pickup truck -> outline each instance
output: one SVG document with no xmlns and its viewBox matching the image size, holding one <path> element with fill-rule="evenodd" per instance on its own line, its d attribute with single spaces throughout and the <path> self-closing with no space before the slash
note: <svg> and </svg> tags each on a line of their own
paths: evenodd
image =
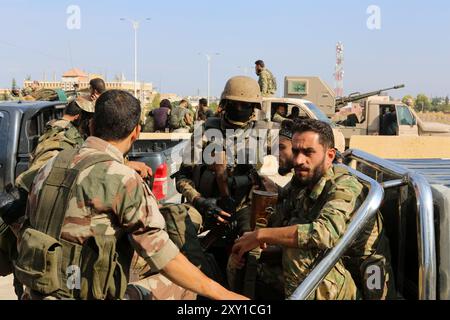
<svg viewBox="0 0 450 320">
<path fill-rule="evenodd" d="M 30 102 L 20 101 L 0 103 L 0 192 L 4 191 L 6 185 L 14 185 L 15 178 L 21 173 L 27 169 L 30 156 L 37 144 L 39 137 L 44 131 L 46 123 L 53 119 L 62 117 L 66 102 L 56 101 L 51 102 L 45 101 L 36 101 Z M 144 162 L 153 169 L 154 176 L 153 191 L 158 200 L 162 203 L 172 201 L 177 194 L 174 181 L 169 177 L 179 169 L 179 165 L 172 159 L 172 155 L 180 151 L 183 147 L 183 141 L 189 138 L 182 135 L 169 135 L 155 136 L 143 134 L 143 138 L 137 141 L 128 155 L 129 160 Z"/>
<path fill-rule="evenodd" d="M 400 101 L 391 100 L 388 96 L 376 96 L 367 98 L 362 104 L 362 115 L 360 120 L 353 114 L 348 115 L 357 121 L 348 121 L 338 122 L 337 129 L 343 133 L 348 148 L 351 137 L 357 135 L 382 135 L 382 131 L 383 123 L 382 124 L 383 115 L 390 109 L 395 108 L 397 117 L 397 136 L 450 136 L 450 125 L 422 121 L 417 115 L 414 110 Z M 352 126 L 348 126 L 349 122 L 353 122 Z"/>
</svg>

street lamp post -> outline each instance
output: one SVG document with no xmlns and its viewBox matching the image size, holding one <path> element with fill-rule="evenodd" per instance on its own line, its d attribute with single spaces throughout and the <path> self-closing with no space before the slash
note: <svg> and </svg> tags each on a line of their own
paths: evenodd
<svg viewBox="0 0 450 320">
<path fill-rule="evenodd" d="M 134 31 L 134 95 L 137 99 L 138 98 L 137 93 L 137 31 L 139 27 L 139 21 L 126 18 L 122 18 L 119 20 L 124 21 L 129 21 L 132 25 L 132 27 Z M 150 20 L 150 18 L 146 18 L 145 20 Z"/>
<path fill-rule="evenodd" d="M 220 55 L 220 53 L 205 53 L 204 55 L 206 56 L 207 62 L 208 73 L 207 74 L 207 101 L 208 107 L 210 104 L 210 87 L 211 69 L 211 63 L 212 55 Z M 199 55 L 201 54 L 200 52 Z"/>
</svg>

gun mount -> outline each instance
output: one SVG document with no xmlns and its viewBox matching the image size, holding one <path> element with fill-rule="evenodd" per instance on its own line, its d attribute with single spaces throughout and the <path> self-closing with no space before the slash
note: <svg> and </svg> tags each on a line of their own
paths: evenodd
<svg viewBox="0 0 450 320">
<path fill-rule="evenodd" d="M 367 98 L 373 96 L 379 95 L 382 93 L 387 91 L 400 89 L 405 87 L 405 85 L 404 84 L 400 84 L 392 87 L 375 91 L 364 93 L 362 94 L 358 92 L 353 93 L 346 97 L 344 97 L 336 98 L 335 103 L 336 109 L 338 110 L 343 107 L 349 103 L 359 101 Z"/>
</svg>

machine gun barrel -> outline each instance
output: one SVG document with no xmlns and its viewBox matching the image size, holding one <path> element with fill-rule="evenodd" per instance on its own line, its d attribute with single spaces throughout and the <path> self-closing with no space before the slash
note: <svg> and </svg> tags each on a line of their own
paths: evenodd
<svg viewBox="0 0 450 320">
<path fill-rule="evenodd" d="M 392 87 L 375 91 L 361 94 L 359 93 L 353 93 L 346 97 L 337 98 L 335 104 L 336 108 L 341 108 L 349 103 L 357 101 L 368 98 L 369 97 L 381 94 L 382 92 L 404 88 L 405 86 L 404 84 L 400 84 Z"/>
</svg>

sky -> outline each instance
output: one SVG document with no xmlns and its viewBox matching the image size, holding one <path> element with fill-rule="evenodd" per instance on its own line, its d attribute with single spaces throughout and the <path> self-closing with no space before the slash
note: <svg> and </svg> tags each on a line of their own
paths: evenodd
<svg viewBox="0 0 450 320">
<path fill-rule="evenodd" d="M 255 78 L 254 61 L 261 58 L 277 78 L 279 94 L 283 94 L 284 76 L 319 76 L 334 88 L 333 76 L 336 58 L 335 46 L 338 41 L 343 42 L 345 50 L 344 73 L 344 93 L 371 91 L 403 83 L 407 87 L 391 94 L 397 96 L 422 93 L 432 96 L 450 95 L 450 2 L 434 0 L 340 0 L 244 0 L 189 0 L 142 1 L 107 0 L 88 1 L 82 0 L 0 0 L 0 88 L 10 88 L 12 78 L 16 78 L 19 86 L 28 75 L 40 81 L 46 73 L 47 80 L 61 77 L 62 73 L 75 66 L 90 73 L 105 74 L 110 81 L 117 74 L 124 74 L 127 80 L 134 80 L 134 38 L 131 22 L 121 21 L 122 17 L 141 21 L 138 31 L 138 79 L 152 83 L 159 91 L 184 95 L 207 95 L 207 60 L 204 53 L 220 53 L 211 57 L 211 95 L 219 96 L 227 79 L 236 75 L 248 75 Z M 70 9 L 71 5 L 79 8 L 79 19 Z M 379 10 L 379 15 L 367 9 L 374 4 Z"/>
</svg>

